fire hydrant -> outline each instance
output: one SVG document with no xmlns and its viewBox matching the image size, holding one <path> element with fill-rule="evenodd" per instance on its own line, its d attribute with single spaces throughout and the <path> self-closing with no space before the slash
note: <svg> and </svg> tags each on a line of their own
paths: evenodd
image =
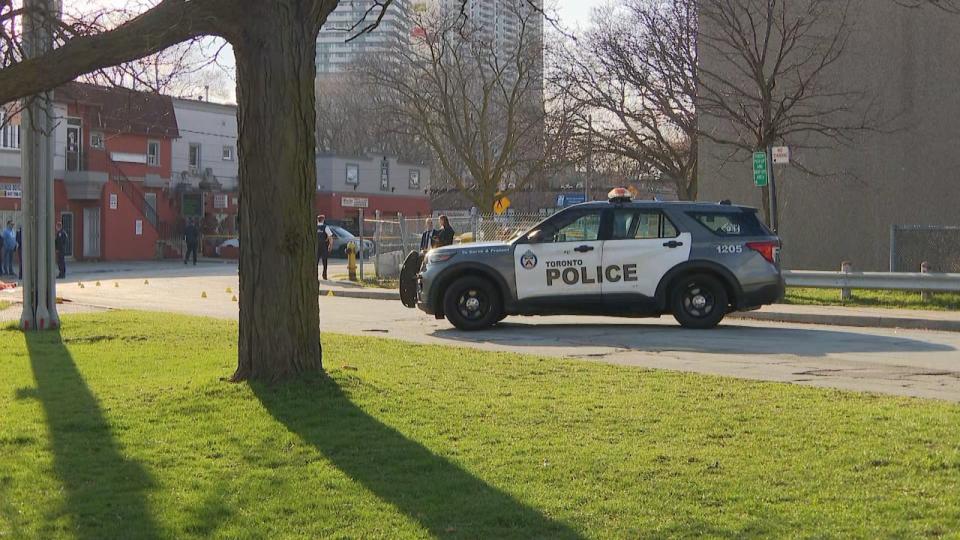
<svg viewBox="0 0 960 540">
<path fill-rule="evenodd" d="M 348 279 L 353 282 L 357 282 L 357 261 L 356 256 L 357 248 L 354 242 L 350 242 L 346 247 L 348 270 Z"/>
</svg>

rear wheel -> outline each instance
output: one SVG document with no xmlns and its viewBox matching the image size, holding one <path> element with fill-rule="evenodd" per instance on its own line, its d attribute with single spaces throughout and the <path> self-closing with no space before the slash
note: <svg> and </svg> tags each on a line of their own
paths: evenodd
<svg viewBox="0 0 960 540">
<path fill-rule="evenodd" d="M 697 274 L 683 277 L 676 281 L 671 292 L 671 310 L 675 318 L 684 328 L 705 329 L 716 327 L 721 321 L 727 312 L 728 298 L 725 287 L 719 280 L 712 276 L 704 274 Z"/>
<path fill-rule="evenodd" d="M 458 329 L 470 331 L 483 329 L 491 327 L 500 320 L 502 313 L 502 303 L 498 291 L 488 280 L 474 276 L 466 276 L 455 280 L 445 291 L 443 301 L 445 317 Z"/>
</svg>

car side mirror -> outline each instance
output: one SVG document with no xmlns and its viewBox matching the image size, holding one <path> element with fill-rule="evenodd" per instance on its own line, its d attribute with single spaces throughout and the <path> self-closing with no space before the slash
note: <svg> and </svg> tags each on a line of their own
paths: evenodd
<svg viewBox="0 0 960 540">
<path fill-rule="evenodd" d="M 535 230 L 527 234 L 526 238 L 528 242 L 532 244 L 541 243 L 543 240 L 543 230 Z"/>
</svg>

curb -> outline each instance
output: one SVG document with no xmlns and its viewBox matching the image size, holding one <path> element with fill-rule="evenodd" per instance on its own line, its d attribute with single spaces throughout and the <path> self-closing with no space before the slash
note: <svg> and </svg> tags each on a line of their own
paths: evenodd
<svg viewBox="0 0 960 540">
<path fill-rule="evenodd" d="M 955 332 L 960 332 L 960 321 L 901 317 L 888 317 L 855 315 L 794 313 L 753 311 L 729 313 L 728 318 L 772 322 L 874 328 L 887 328 Z M 326 296 L 332 291 L 334 297 L 399 301 L 399 293 L 395 291 L 357 290 L 320 289 L 320 296 Z"/>
<path fill-rule="evenodd" d="M 369 299 L 380 300 L 399 301 L 400 297 L 399 292 L 384 290 L 380 291 L 365 289 L 353 290 L 331 289 L 321 287 L 319 291 L 320 296 L 331 296 L 345 298 Z"/>
<path fill-rule="evenodd" d="M 738 312 L 728 315 L 732 318 L 772 322 L 837 326 L 923 330 L 935 331 L 960 332 L 960 321 L 903 317 L 887 317 L 858 315 L 793 313 L 753 311 L 755 312 Z"/>
</svg>

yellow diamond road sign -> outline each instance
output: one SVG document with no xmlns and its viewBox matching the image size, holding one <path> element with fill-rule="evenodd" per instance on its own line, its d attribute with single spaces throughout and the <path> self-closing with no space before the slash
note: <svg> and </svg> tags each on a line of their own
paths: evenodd
<svg viewBox="0 0 960 540">
<path fill-rule="evenodd" d="M 501 215 L 507 211 L 510 208 L 511 202 L 505 195 L 496 200 L 494 204 L 494 211 L 497 215 Z"/>
</svg>

